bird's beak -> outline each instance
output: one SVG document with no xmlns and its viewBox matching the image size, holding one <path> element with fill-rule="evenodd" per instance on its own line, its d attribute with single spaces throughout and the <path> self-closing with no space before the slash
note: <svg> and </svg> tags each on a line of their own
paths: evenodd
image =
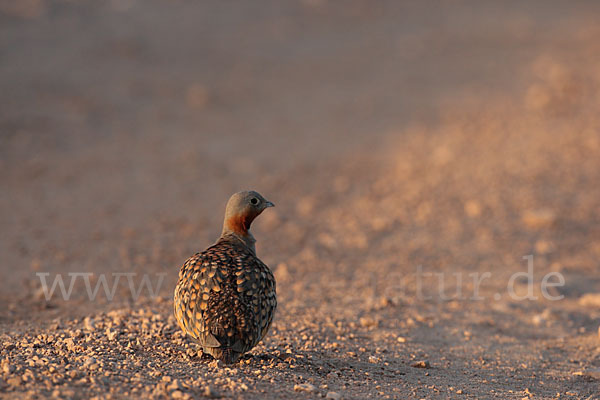
<svg viewBox="0 0 600 400">
<path fill-rule="evenodd" d="M 275 205 L 275 204 L 269 201 L 266 201 L 265 206 L 266 208 L 270 207 L 274 207 Z"/>
</svg>

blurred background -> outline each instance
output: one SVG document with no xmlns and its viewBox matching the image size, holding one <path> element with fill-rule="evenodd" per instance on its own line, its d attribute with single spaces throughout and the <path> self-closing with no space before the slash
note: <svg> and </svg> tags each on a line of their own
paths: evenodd
<svg viewBox="0 0 600 400">
<path fill-rule="evenodd" d="M 488 2 L 474 1 L 400 2 L 334 1 L 256 2 L 2 0 L 0 6 L 0 233 L 2 317 L 11 323 L 36 310 L 41 319 L 77 309 L 43 301 L 36 272 L 112 272 L 169 273 L 161 292 L 169 300 L 179 267 L 187 256 L 206 247 L 219 235 L 224 205 L 231 192 L 253 187 L 278 205 L 255 223 L 259 254 L 278 271 L 283 286 L 282 301 L 299 301 L 314 285 L 365 288 L 367 279 L 379 281 L 396 272 L 411 271 L 419 264 L 437 270 L 513 271 L 523 268 L 522 255 L 537 253 L 541 271 L 559 270 L 574 276 L 568 289 L 575 299 L 597 286 L 600 250 L 598 174 L 600 143 L 597 118 L 600 43 L 597 2 L 533 1 Z M 103 302 L 90 304 L 78 290 L 81 308 L 107 307 Z M 322 302 L 319 296 L 302 302 Z"/>
</svg>

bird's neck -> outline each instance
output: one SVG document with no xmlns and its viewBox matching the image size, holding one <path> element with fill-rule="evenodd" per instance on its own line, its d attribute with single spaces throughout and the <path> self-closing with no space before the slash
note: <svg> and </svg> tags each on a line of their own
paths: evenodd
<svg viewBox="0 0 600 400">
<path fill-rule="evenodd" d="M 219 240 L 232 241 L 240 242 L 243 244 L 255 254 L 256 254 L 255 244 L 256 240 L 250 232 L 243 236 L 231 231 L 224 231 L 221 235 Z"/>
<path fill-rule="evenodd" d="M 255 243 L 256 241 L 249 229 L 253 219 L 246 215 L 235 215 L 225 219 L 221 236 L 221 238 L 225 238 L 232 237 L 240 241 L 254 252 L 255 252 Z"/>
</svg>

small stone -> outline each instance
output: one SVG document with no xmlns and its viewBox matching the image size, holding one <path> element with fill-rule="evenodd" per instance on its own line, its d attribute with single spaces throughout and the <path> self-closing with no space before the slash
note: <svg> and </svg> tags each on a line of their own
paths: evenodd
<svg viewBox="0 0 600 400">
<path fill-rule="evenodd" d="M 528 227 L 532 229 L 536 229 L 551 226 L 554 222 L 556 218 L 556 214 L 552 210 L 548 209 L 539 209 L 535 210 L 528 210 L 523 213 L 522 218 L 523 223 Z"/>
<path fill-rule="evenodd" d="M 377 323 L 373 318 L 367 317 L 361 317 L 359 320 L 359 324 L 363 327 L 373 327 L 377 325 Z"/>
<path fill-rule="evenodd" d="M 11 374 L 14 370 L 14 366 L 13 366 L 8 363 L 3 363 L 2 367 L 2 371 L 7 375 Z"/>
<path fill-rule="evenodd" d="M 165 398 L 167 395 L 166 389 L 165 389 L 164 385 L 160 384 L 158 384 L 154 386 L 153 395 L 156 397 L 164 396 Z"/>
<path fill-rule="evenodd" d="M 551 252 L 553 248 L 553 246 L 551 242 L 543 240 L 538 240 L 535 244 L 535 249 L 538 254 L 547 254 Z"/>
<path fill-rule="evenodd" d="M 294 385 L 294 391 L 312 392 L 316 392 L 319 390 L 314 385 L 307 383 L 301 383 L 303 384 L 298 384 Z"/>
<path fill-rule="evenodd" d="M 117 338 L 118 334 L 118 332 L 109 328 L 107 328 L 105 332 L 106 335 L 109 341 L 113 341 Z"/>
<path fill-rule="evenodd" d="M 168 390 L 178 390 L 182 389 L 182 387 L 178 379 L 174 379 L 167 387 Z"/>
<path fill-rule="evenodd" d="M 368 362 L 373 364 L 377 364 L 381 362 L 381 359 L 377 357 L 371 356 L 369 356 L 368 361 Z"/>
<path fill-rule="evenodd" d="M 68 351 L 73 352 L 75 351 L 75 344 L 73 339 L 71 338 L 69 338 L 64 341 L 64 342 L 66 346 Z"/>
<path fill-rule="evenodd" d="M 338 400 L 342 398 L 342 397 L 339 393 L 331 391 L 329 393 L 328 391 L 325 397 L 327 399 L 333 399 Z"/>
<path fill-rule="evenodd" d="M 464 203 L 464 209 L 466 213 L 469 217 L 474 218 L 480 216 L 481 212 L 481 206 L 478 201 L 472 200 L 470 200 Z"/>
<path fill-rule="evenodd" d="M 210 386 L 206 386 L 204 392 L 204 396 L 210 398 L 215 398 L 220 397 L 219 393 L 213 388 Z"/>
<path fill-rule="evenodd" d="M 94 320 L 90 317 L 86 317 L 84 320 L 84 326 L 86 330 L 90 331 L 94 330 L 95 326 Z"/>
<path fill-rule="evenodd" d="M 581 306 L 590 307 L 595 307 L 600 308 L 600 293 L 587 293 L 585 294 L 579 298 L 579 303 Z"/>
<path fill-rule="evenodd" d="M 22 384 L 22 380 L 20 376 L 16 376 L 10 378 L 6 381 L 9 386 L 19 386 Z"/>
<path fill-rule="evenodd" d="M 184 394 L 183 392 L 179 390 L 176 390 L 171 393 L 171 397 L 174 399 L 180 399 L 184 398 Z"/>
<path fill-rule="evenodd" d="M 99 366 L 97 360 L 93 357 L 86 357 L 84 360 L 84 367 L 89 368 L 87 369 L 93 370 L 97 369 Z"/>
<path fill-rule="evenodd" d="M 8 342 L 4 342 L 3 345 L 4 349 L 8 351 L 13 350 L 16 346 L 12 343 Z"/>
<path fill-rule="evenodd" d="M 397 336 L 397 341 L 400 343 L 404 343 L 408 340 L 404 337 L 399 336 L 398 338 Z"/>
<path fill-rule="evenodd" d="M 414 363 L 410 365 L 415 368 L 423 368 L 427 369 L 430 368 L 430 364 L 428 361 L 424 360 L 421 360 Z"/>
<path fill-rule="evenodd" d="M 537 314 L 532 317 L 532 323 L 536 326 L 540 326 L 546 322 L 546 320 L 542 314 Z"/>
</svg>

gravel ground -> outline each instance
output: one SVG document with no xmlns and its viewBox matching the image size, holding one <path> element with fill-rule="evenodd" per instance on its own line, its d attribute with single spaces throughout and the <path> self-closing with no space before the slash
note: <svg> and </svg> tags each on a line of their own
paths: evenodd
<svg viewBox="0 0 600 400">
<path fill-rule="evenodd" d="M 8 398 L 401 398 L 600 399 L 600 153 L 598 7 L 594 2 L 529 2 L 506 9 L 497 2 L 433 3 L 300 2 L 296 3 L 96 2 L 35 1 L 0 2 L 0 183 L 0 272 L 0 396 Z M 199 355 L 196 346 L 180 334 L 172 314 L 172 295 L 180 265 L 188 256 L 208 246 L 219 235 L 224 205 L 231 192 L 254 188 L 278 205 L 254 222 L 258 256 L 276 273 L 279 308 L 269 336 L 237 364 L 225 368 Z M 50 284 L 60 275 L 71 294 L 63 299 L 61 288 L 45 294 L 40 275 Z"/>
</svg>

